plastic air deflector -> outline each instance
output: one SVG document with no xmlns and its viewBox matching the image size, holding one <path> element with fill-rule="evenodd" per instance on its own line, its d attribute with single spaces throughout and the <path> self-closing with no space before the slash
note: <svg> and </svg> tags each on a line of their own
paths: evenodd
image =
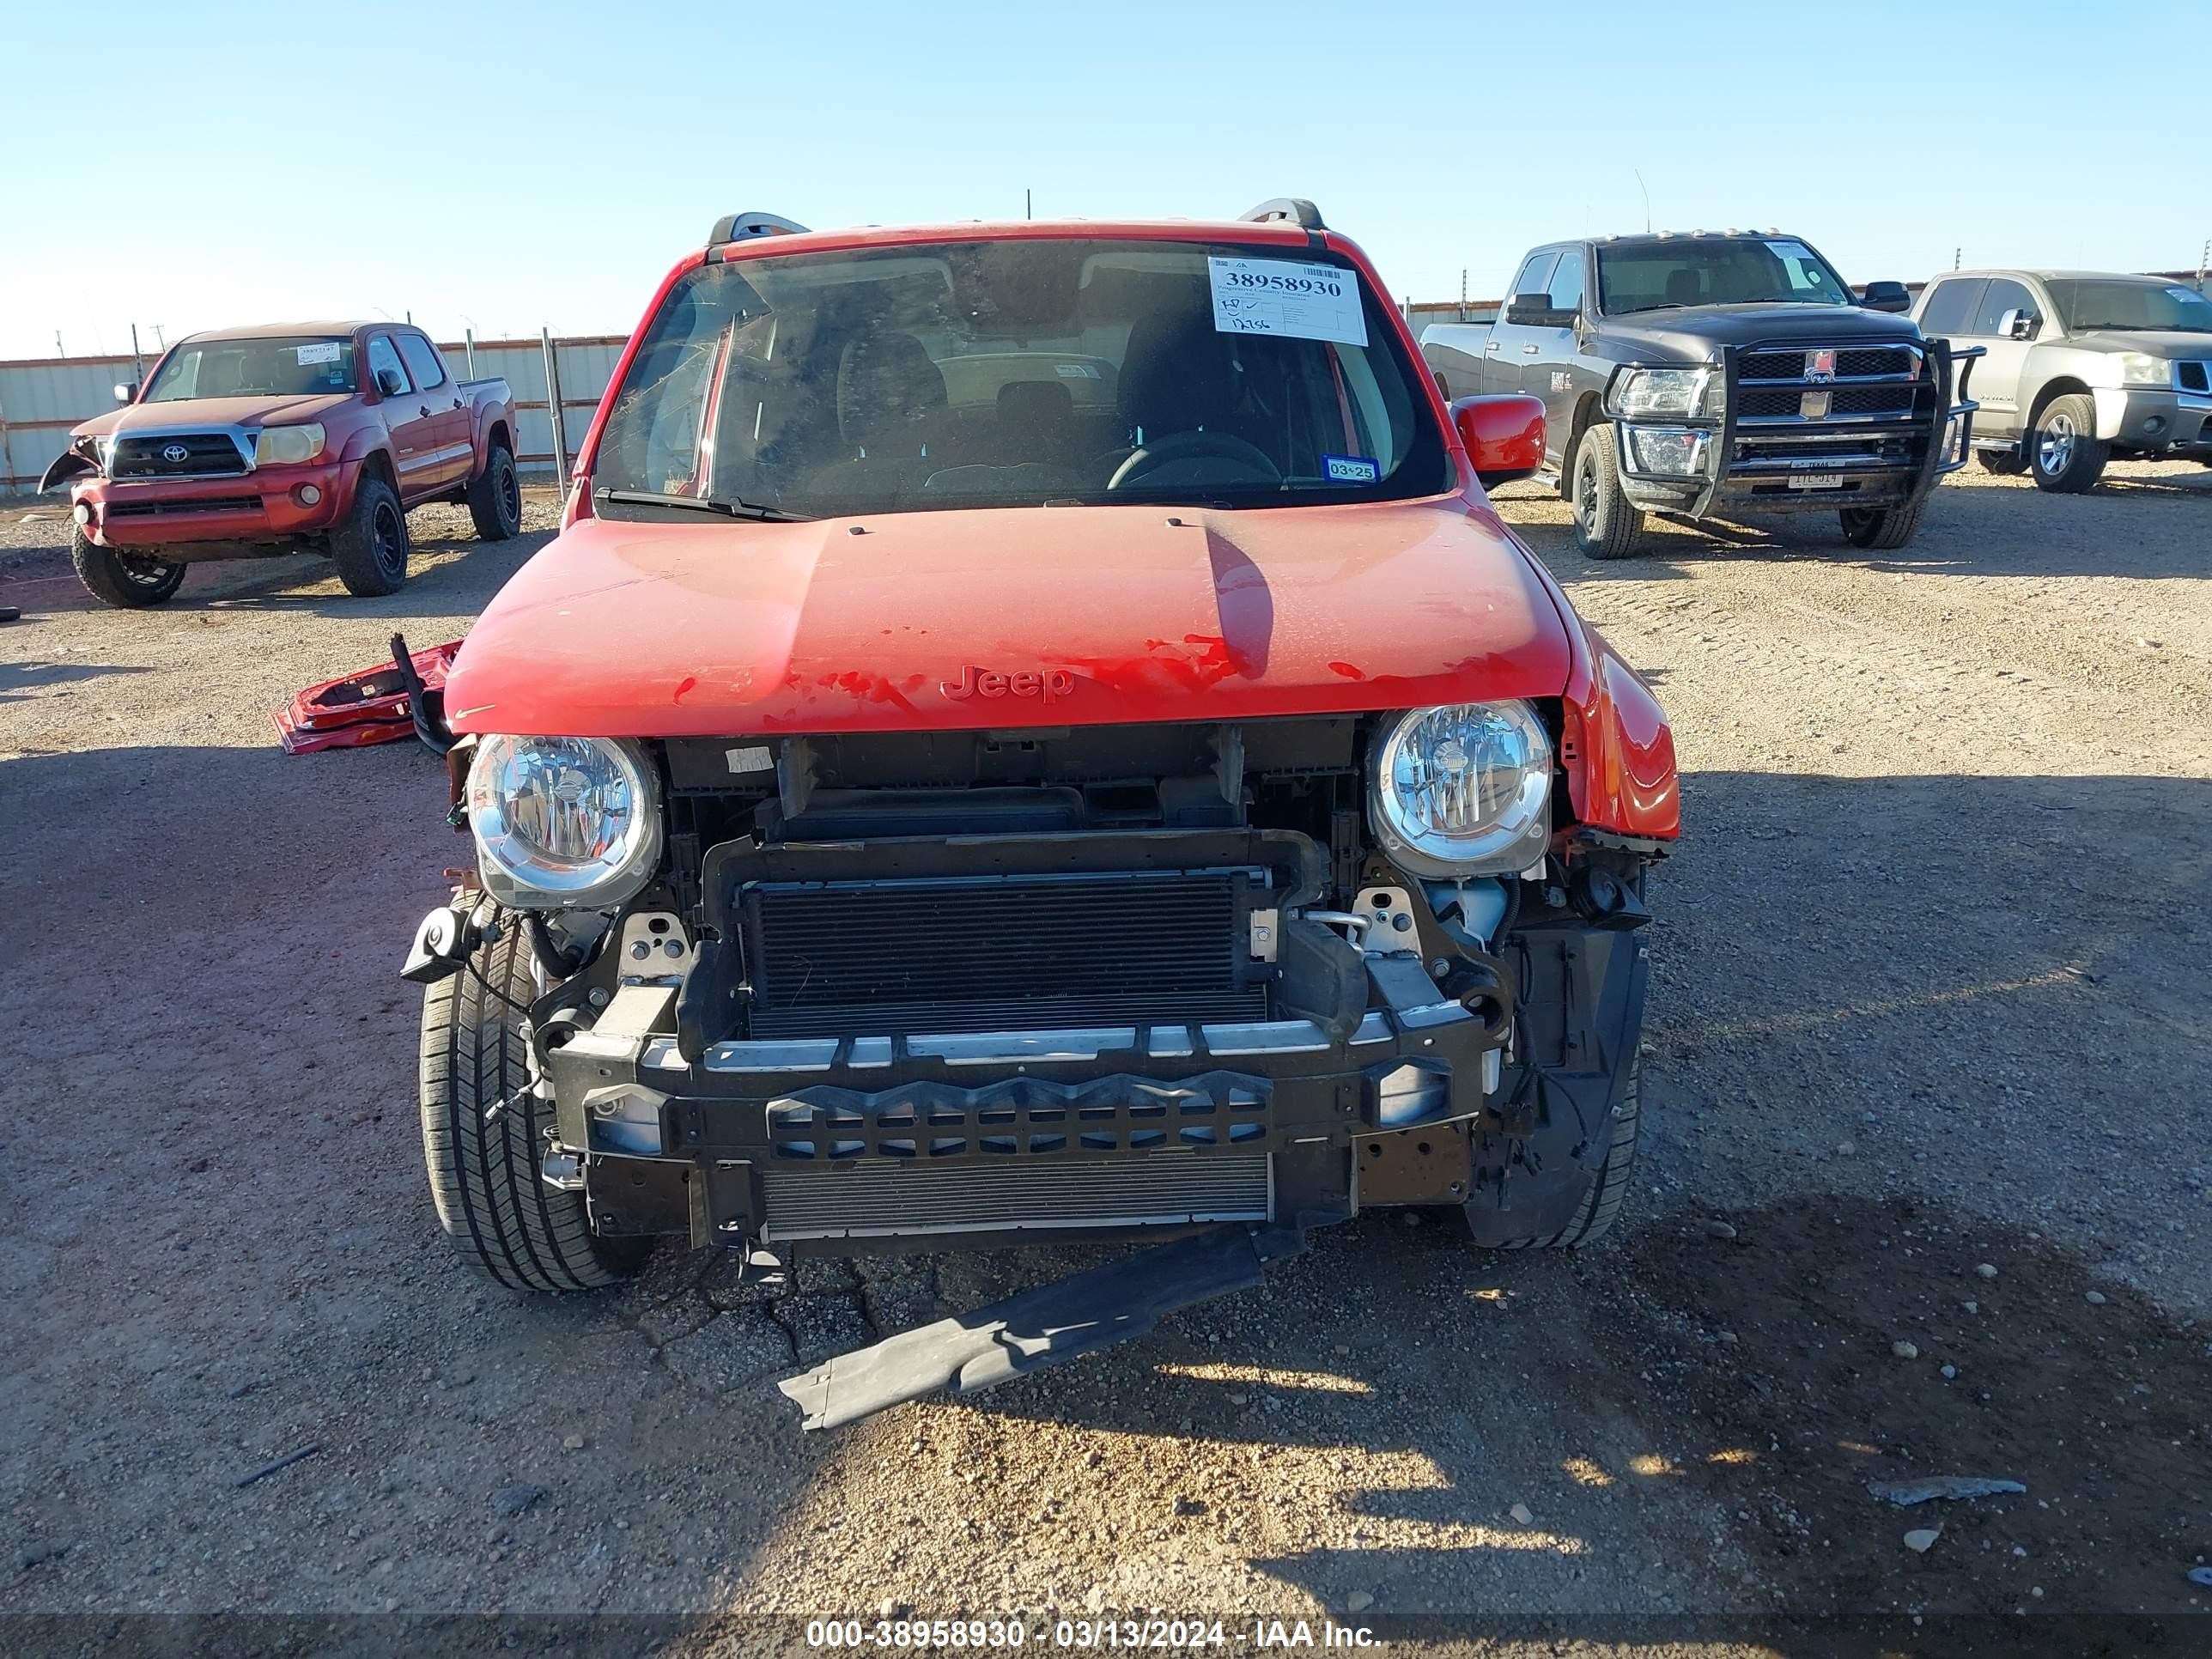
<svg viewBox="0 0 2212 1659">
<path fill-rule="evenodd" d="M 1304 1249 L 1304 1232 L 1295 1227 L 1237 1225 L 1214 1228 L 1129 1255 L 1118 1262 L 886 1339 L 777 1384 L 781 1391 L 801 1407 L 805 1430 L 837 1427 L 945 1388 L 969 1394 L 1149 1332 L 1166 1313 L 1261 1283 L 1267 1263 Z"/>
</svg>

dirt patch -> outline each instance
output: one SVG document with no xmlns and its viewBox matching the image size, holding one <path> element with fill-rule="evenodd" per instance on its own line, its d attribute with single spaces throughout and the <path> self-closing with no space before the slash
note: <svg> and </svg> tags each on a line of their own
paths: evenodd
<svg viewBox="0 0 2212 1659">
<path fill-rule="evenodd" d="M 2033 1232 L 1990 1226 L 1915 1201 L 1813 1196 L 1718 1218 L 1680 1217 L 1644 1227 L 1608 1261 L 1589 1263 L 1592 1334 L 1601 1352 L 1648 1386 L 1680 1442 L 1661 1453 L 1664 1471 L 1730 1512 L 1740 1547 L 1793 1615 L 2207 1613 L 2212 1601 L 2185 1573 L 2212 1558 L 2212 1412 L 2203 1383 L 2212 1328 L 2170 1316 L 2136 1291 L 2099 1278 Z M 1866 1483 L 1944 1474 L 2005 1477 L 2025 1484 L 2027 1493 L 1897 1507 L 1870 1496 Z M 1924 1554 L 1907 1548 L 1906 1533 L 1941 1527 Z"/>
</svg>

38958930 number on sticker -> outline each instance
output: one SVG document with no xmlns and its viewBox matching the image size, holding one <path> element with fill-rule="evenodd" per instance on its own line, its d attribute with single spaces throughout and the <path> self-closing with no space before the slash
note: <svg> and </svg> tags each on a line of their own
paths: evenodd
<svg viewBox="0 0 2212 1659">
<path fill-rule="evenodd" d="M 1351 272 L 1332 265 L 1285 260 L 1212 256 L 1207 261 L 1215 326 L 1221 332 L 1271 334 L 1365 346 L 1368 337 L 1358 285 Z"/>
</svg>

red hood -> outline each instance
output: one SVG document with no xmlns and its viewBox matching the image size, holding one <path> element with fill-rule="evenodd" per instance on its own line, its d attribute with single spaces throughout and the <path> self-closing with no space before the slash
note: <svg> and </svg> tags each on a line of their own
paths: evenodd
<svg viewBox="0 0 2212 1659">
<path fill-rule="evenodd" d="M 134 404 L 91 419 L 74 429 L 76 435 L 154 428 L 174 430 L 194 427 L 249 426 L 276 421 L 295 423 L 313 419 L 350 400 L 351 394 L 340 392 L 300 395 L 264 395 L 171 400 Z"/>
<path fill-rule="evenodd" d="M 1157 507 L 941 511 L 784 525 L 580 521 L 539 553 L 501 590 L 469 636 L 446 690 L 447 716 L 460 732 L 644 737 L 1028 726 L 1250 718 L 1561 694 L 1571 666 L 1562 616 L 1531 564 L 1487 507 L 1454 498 L 1416 503 L 1218 513 Z"/>
</svg>

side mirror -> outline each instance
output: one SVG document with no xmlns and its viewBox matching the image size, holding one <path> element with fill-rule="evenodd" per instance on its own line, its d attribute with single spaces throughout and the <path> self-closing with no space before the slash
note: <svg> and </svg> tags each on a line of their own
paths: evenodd
<svg viewBox="0 0 2212 1659">
<path fill-rule="evenodd" d="M 2039 319 L 2031 312 L 2019 308 L 2011 308 L 2003 313 L 2000 318 L 1998 333 L 2002 337 L 2020 341 L 2033 340 L 2039 328 Z"/>
<path fill-rule="evenodd" d="M 112 391 L 115 401 L 121 405 L 128 405 L 136 402 L 140 388 L 140 383 L 136 380 L 125 383 L 118 383 L 113 386 Z"/>
<path fill-rule="evenodd" d="M 1480 480 L 1486 489 L 1531 476 L 1543 465 L 1545 458 L 1545 406 L 1540 399 L 1525 393 L 1471 397 L 1451 404 L 1450 415 Z"/>
<path fill-rule="evenodd" d="M 1553 309 L 1548 293 L 1537 292 L 1514 295 L 1506 309 L 1505 320 L 1510 325 L 1535 326 L 1564 326 Z"/>
<path fill-rule="evenodd" d="M 1911 308 L 1911 300 L 1904 283 L 1893 281 L 1867 283 L 1860 305 L 1865 309 L 1891 313 L 1904 313 Z"/>
<path fill-rule="evenodd" d="M 386 398 L 395 398 L 402 395 L 404 390 L 404 382 L 398 371 L 387 368 L 377 369 L 374 376 L 377 388 L 380 395 Z"/>
</svg>

